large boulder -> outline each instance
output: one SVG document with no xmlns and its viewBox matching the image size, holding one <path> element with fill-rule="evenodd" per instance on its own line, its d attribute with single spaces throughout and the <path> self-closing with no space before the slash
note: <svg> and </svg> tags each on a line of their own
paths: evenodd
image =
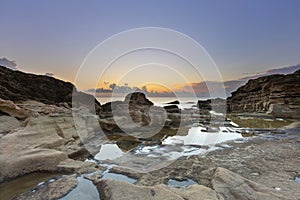
<svg viewBox="0 0 300 200">
<path fill-rule="evenodd" d="M 149 111 L 150 107 L 154 105 L 149 99 L 147 99 L 144 93 L 136 92 L 129 94 L 125 97 L 124 103 L 128 105 L 129 113 L 133 121 L 138 124 L 141 124 L 142 126 L 149 125 L 151 121 L 151 119 L 149 115 Z"/>
<path fill-rule="evenodd" d="M 127 95 L 123 101 L 110 102 L 105 104 L 101 107 L 101 111 L 99 115 L 100 117 L 100 124 L 104 131 L 122 131 L 120 130 L 127 131 L 131 131 L 151 124 L 150 109 L 153 105 L 151 101 L 146 98 L 145 94 L 138 92 L 134 92 L 136 93 L 131 93 Z"/>
<path fill-rule="evenodd" d="M 26 120 L 27 124 L 25 128 L 19 128 L 1 137 L 0 146 L 0 182 L 5 179 L 11 178 L 36 171 L 56 171 L 65 168 L 70 168 L 69 162 L 62 163 L 62 161 L 66 161 L 70 158 L 75 159 L 84 159 L 91 154 L 86 149 L 82 142 L 90 137 L 92 139 L 93 133 L 99 124 L 97 123 L 92 124 L 88 118 L 84 117 L 76 120 L 80 123 L 76 126 L 71 112 L 67 113 L 56 113 L 43 116 L 31 117 Z M 78 162 L 77 165 L 74 169 L 78 168 Z"/>
<path fill-rule="evenodd" d="M 209 111 L 213 111 L 221 113 L 225 113 L 226 111 L 226 100 L 224 99 L 219 98 L 215 98 L 215 99 L 202 100 L 198 100 L 196 107 L 201 111 L 204 113 Z"/>
<path fill-rule="evenodd" d="M 197 104 L 197 108 L 199 108 L 201 110 L 205 110 L 210 111 L 212 108 L 211 103 L 211 99 L 207 99 L 209 100 L 198 100 Z"/>
<path fill-rule="evenodd" d="M 289 118 L 300 119 L 300 70 L 299 70 L 292 74 L 282 75 L 272 75 L 250 80 L 243 86 L 237 89 L 227 100 L 227 104 L 228 112 L 233 113 L 250 113 L 267 114 L 276 117 Z"/>
<path fill-rule="evenodd" d="M 194 185 L 187 188 L 186 189 L 174 188 L 165 185 L 147 186 L 138 186 L 124 182 L 112 180 L 103 180 L 96 186 L 100 192 L 101 196 L 104 199 L 117 200 L 121 199 L 126 200 L 136 199 L 151 200 L 159 200 L 163 199 L 168 200 L 183 200 L 187 199 L 192 200 L 204 199 L 211 200 L 219 200 L 217 193 L 211 189 L 207 187 L 200 185 Z"/>
<path fill-rule="evenodd" d="M 267 200 L 271 199 L 275 200 L 284 199 L 293 199 L 293 198 L 281 195 L 277 190 L 269 188 L 247 179 L 243 177 L 224 168 L 218 167 L 215 172 L 211 181 L 212 187 L 215 191 L 226 199 L 234 199 L 253 200 L 258 199 L 263 200 Z"/>
<path fill-rule="evenodd" d="M 167 105 L 169 106 L 164 106 L 164 109 L 167 111 L 165 112 L 172 113 L 180 113 L 180 111 L 181 111 L 177 105 Z"/>
</svg>

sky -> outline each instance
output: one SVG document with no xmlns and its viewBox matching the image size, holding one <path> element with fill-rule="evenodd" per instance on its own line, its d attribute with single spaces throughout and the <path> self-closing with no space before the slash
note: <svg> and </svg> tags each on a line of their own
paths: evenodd
<svg viewBox="0 0 300 200">
<path fill-rule="evenodd" d="M 0 0 L 0 24 L 1 28 L 0 37 L 0 57 L 15 61 L 19 70 L 40 74 L 52 73 L 58 78 L 74 83 L 79 69 L 91 50 L 111 36 L 130 29 L 146 27 L 158 27 L 170 29 L 180 32 L 190 37 L 201 45 L 213 60 L 219 70 L 224 81 L 235 80 L 244 76 L 253 75 L 259 72 L 300 63 L 300 0 L 254 0 L 250 1 L 242 0 L 189 0 L 185 1 L 171 0 L 159 0 L 147 1 L 143 0 L 109 1 L 47 0 L 43 1 L 33 0 L 20 1 L 14 0 Z M 137 74 L 135 78 L 129 75 L 128 81 L 118 83 L 136 86 L 140 83 L 135 81 L 141 78 L 143 74 Z M 115 79 L 108 74 L 106 79 L 99 83 L 102 87 L 106 87 L 105 82 L 113 83 Z M 150 70 L 147 75 L 157 77 L 157 70 Z M 179 72 L 184 74 L 188 70 L 183 64 Z M 198 82 L 188 75 L 186 82 Z M 82 89 L 91 88 L 91 84 L 86 83 Z M 167 87 L 175 87 L 175 81 L 173 80 Z M 176 87 L 177 88 L 186 84 L 179 81 Z M 111 75 L 116 73 L 112 71 Z"/>
</svg>

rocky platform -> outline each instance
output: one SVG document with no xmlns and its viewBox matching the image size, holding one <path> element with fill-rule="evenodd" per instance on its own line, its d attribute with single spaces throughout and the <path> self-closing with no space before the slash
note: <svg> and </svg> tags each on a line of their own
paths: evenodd
<svg viewBox="0 0 300 200">
<path fill-rule="evenodd" d="M 113 168 L 112 171 L 116 173 L 122 173 L 139 180 L 135 185 L 113 181 L 96 181 L 99 190 L 104 199 L 117 199 L 121 195 L 126 199 L 157 199 L 246 199 L 299 199 L 300 193 L 299 189 L 300 183 L 296 182 L 294 178 L 300 176 L 300 153 L 298 150 L 300 147 L 300 128 L 284 130 L 289 134 L 270 135 L 264 137 L 254 137 L 243 143 L 229 142 L 226 143 L 227 147 L 219 149 L 204 155 L 186 157 L 182 157 L 167 167 L 159 170 L 147 173 L 138 173 L 120 168 Z M 190 179 L 199 184 L 190 186 L 185 189 L 171 188 L 165 185 L 169 179 L 174 179 L 180 181 Z M 167 196 L 161 195 L 161 190 L 167 190 Z M 117 186 L 118 190 L 113 189 Z"/>
<path fill-rule="evenodd" d="M 124 174 L 137 180 L 136 184 L 132 184 L 121 181 L 102 179 L 101 175 L 97 176 L 93 175 L 88 177 L 94 184 L 97 188 L 100 196 L 102 200 L 127 199 L 141 199 L 145 200 L 158 199 L 176 199 L 181 200 L 192 199 L 212 199 L 221 200 L 242 199 L 247 200 L 260 199 L 264 200 L 271 199 L 298 200 L 300 195 L 299 186 L 300 183 L 295 181 L 295 177 L 299 177 L 300 173 L 300 153 L 298 150 L 300 147 L 299 123 L 298 128 L 286 129 L 287 134 L 273 135 L 262 137 L 254 137 L 243 143 L 231 142 L 226 143 L 226 148 L 219 149 L 204 155 L 186 157 L 182 157 L 163 169 L 146 173 L 137 172 L 126 169 L 115 167 L 110 170 L 115 173 Z M 63 197 L 70 191 L 70 187 L 76 187 L 76 182 L 73 175 L 63 176 L 57 183 L 53 182 L 46 187 L 39 187 L 35 188 L 35 192 L 29 191 L 18 196 L 14 199 L 27 199 L 30 197 L 33 199 L 54 199 Z M 186 187 L 175 187 L 167 184 L 170 179 L 181 181 L 189 179 L 194 181 L 194 184 Z M 66 184 L 66 188 L 61 188 L 56 184 L 62 185 Z"/>
</svg>

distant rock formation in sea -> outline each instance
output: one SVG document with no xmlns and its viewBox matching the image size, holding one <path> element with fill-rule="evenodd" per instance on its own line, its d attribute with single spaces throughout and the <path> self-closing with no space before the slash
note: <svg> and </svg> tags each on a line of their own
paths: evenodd
<svg viewBox="0 0 300 200">
<path fill-rule="evenodd" d="M 293 118 L 300 119 L 300 70 L 298 70 L 292 74 L 282 75 L 272 75 L 249 80 L 245 85 L 237 89 L 227 100 L 227 109 L 229 113 L 239 113 L 266 114 L 274 117 Z"/>
</svg>

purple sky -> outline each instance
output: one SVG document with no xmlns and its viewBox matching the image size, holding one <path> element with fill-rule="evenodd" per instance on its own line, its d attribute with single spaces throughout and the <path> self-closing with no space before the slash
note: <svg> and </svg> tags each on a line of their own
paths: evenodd
<svg viewBox="0 0 300 200">
<path fill-rule="evenodd" d="M 112 35 L 132 28 L 153 26 L 174 29 L 192 37 L 206 49 L 216 63 L 220 70 L 224 80 L 232 80 L 242 77 L 246 73 L 252 74 L 274 68 L 300 63 L 300 0 L 254 0 L 250 1 L 240 0 L 221 1 L 217 0 L 173 1 L 142 1 L 138 0 L 118 1 L 105 1 L 47 0 L 43 1 L 33 0 L 20 1 L 14 0 L 0 0 L 0 23 L 1 27 L 0 40 L 0 58 L 4 57 L 16 61 L 19 69 L 30 72 L 44 74 L 48 72 L 54 73 L 56 77 L 70 81 L 74 81 L 77 70 L 89 52 L 99 43 Z"/>
</svg>

